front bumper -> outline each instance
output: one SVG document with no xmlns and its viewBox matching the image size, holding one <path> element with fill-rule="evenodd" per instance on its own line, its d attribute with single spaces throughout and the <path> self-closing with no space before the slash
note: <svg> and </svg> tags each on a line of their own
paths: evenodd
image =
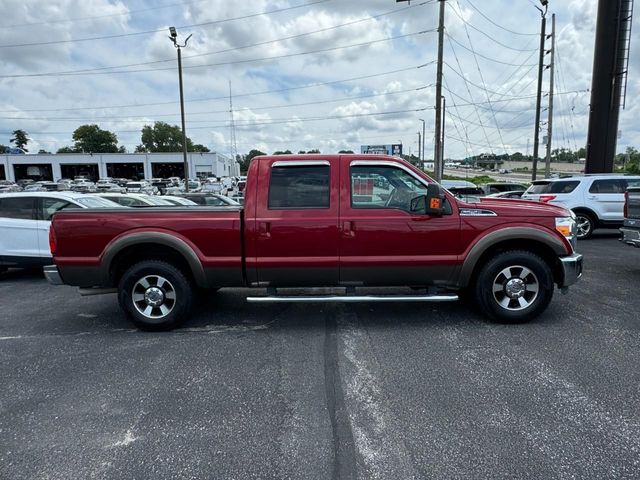
<svg viewBox="0 0 640 480">
<path fill-rule="evenodd" d="M 576 283 L 582 277 L 583 263 L 583 255 L 577 253 L 564 257 L 559 257 L 563 275 L 562 282 L 559 286 L 561 288 L 566 288 Z"/>
<path fill-rule="evenodd" d="M 61 277 L 56 265 L 48 265 L 43 268 L 44 275 L 46 279 L 50 284 L 55 285 L 63 285 L 64 283 Z"/>
<path fill-rule="evenodd" d="M 620 239 L 622 242 L 635 247 L 640 247 L 640 230 L 636 229 L 632 229 L 623 227 L 619 229 L 622 235 Z"/>
</svg>

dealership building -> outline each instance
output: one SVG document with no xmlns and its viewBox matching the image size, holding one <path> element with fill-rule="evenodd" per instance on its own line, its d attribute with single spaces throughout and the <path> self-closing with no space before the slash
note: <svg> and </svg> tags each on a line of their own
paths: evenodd
<svg viewBox="0 0 640 480">
<path fill-rule="evenodd" d="M 94 180 L 107 177 L 134 179 L 166 178 L 174 176 L 184 178 L 183 153 L 138 153 L 80 154 L 22 154 L 0 155 L 0 180 L 16 181 L 26 179 L 57 181 L 61 178 L 72 178 L 83 174 Z M 223 177 L 240 175 L 240 165 L 228 157 L 215 152 L 208 153 L 187 153 L 190 178 L 213 176 Z"/>
</svg>

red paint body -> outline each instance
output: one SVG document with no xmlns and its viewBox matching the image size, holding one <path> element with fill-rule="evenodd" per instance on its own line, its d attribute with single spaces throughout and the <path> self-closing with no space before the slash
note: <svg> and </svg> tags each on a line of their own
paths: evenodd
<svg viewBox="0 0 640 480">
<path fill-rule="evenodd" d="M 568 217 L 568 211 L 555 206 L 516 200 L 489 200 L 476 204 L 464 204 L 446 192 L 451 214 L 439 217 L 415 214 L 398 209 L 381 208 L 353 209 L 351 203 L 350 165 L 355 160 L 391 162 L 402 166 L 427 183 L 434 182 L 424 173 L 398 158 L 375 155 L 290 155 L 257 157 L 250 165 L 246 187 L 244 209 L 195 207 L 168 209 L 140 209 L 80 212 L 59 212 L 52 221 L 56 243 L 55 261 L 65 279 L 65 267 L 103 267 L 111 247 L 132 233 L 153 232 L 168 234 L 180 240 L 194 252 L 209 278 L 215 279 L 218 271 L 227 279 L 218 285 L 279 286 L 395 285 L 423 285 L 431 283 L 456 286 L 456 274 L 475 244 L 490 233 L 510 227 L 524 227 L 541 232 L 563 246 L 568 256 L 573 250 L 568 241 L 555 230 L 555 217 Z M 325 209 L 274 210 L 268 208 L 269 182 L 272 162 L 313 161 L 328 161 L 330 165 L 330 207 Z M 496 216 L 460 216 L 460 209 L 490 209 Z M 371 187 L 366 182 L 357 186 L 361 194 Z"/>
</svg>

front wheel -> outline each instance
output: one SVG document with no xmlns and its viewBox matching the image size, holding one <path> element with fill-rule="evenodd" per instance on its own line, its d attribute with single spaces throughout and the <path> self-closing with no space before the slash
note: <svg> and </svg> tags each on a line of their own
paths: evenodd
<svg viewBox="0 0 640 480">
<path fill-rule="evenodd" d="M 476 279 L 475 292 L 476 303 L 485 315 L 494 320 L 503 323 L 521 323 L 529 321 L 541 314 L 547 307 L 552 298 L 554 289 L 553 275 L 549 266 L 542 258 L 530 252 L 524 251 L 510 251 L 499 254 L 487 262 L 481 269 Z"/>
<path fill-rule="evenodd" d="M 595 228 L 595 222 L 594 218 L 590 215 L 586 213 L 580 212 L 576 212 L 576 237 L 579 239 L 585 239 L 591 236 Z"/>
<path fill-rule="evenodd" d="M 137 263 L 128 269 L 119 282 L 118 295 L 120 305 L 132 322 L 141 330 L 156 331 L 169 330 L 182 324 L 189 316 L 193 301 L 193 289 L 190 282 L 181 270 L 170 264 L 159 260 L 148 260 Z"/>
</svg>

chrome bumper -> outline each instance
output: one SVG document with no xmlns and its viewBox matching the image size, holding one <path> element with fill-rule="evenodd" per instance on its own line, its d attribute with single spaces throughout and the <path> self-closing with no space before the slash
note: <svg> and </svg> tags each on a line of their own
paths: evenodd
<svg viewBox="0 0 640 480">
<path fill-rule="evenodd" d="M 620 239 L 622 242 L 635 247 L 640 247 L 640 230 L 634 229 L 624 228 L 619 228 L 622 235 Z"/>
<path fill-rule="evenodd" d="M 50 284 L 55 285 L 63 285 L 64 283 L 59 273 L 58 269 L 56 265 L 48 265 L 43 268 L 44 275 L 46 279 Z"/>
<path fill-rule="evenodd" d="M 562 284 L 559 285 L 560 288 L 566 288 L 576 283 L 582 277 L 583 263 L 583 255 L 576 253 L 565 257 L 560 257 L 560 259 L 563 275 Z"/>
</svg>

